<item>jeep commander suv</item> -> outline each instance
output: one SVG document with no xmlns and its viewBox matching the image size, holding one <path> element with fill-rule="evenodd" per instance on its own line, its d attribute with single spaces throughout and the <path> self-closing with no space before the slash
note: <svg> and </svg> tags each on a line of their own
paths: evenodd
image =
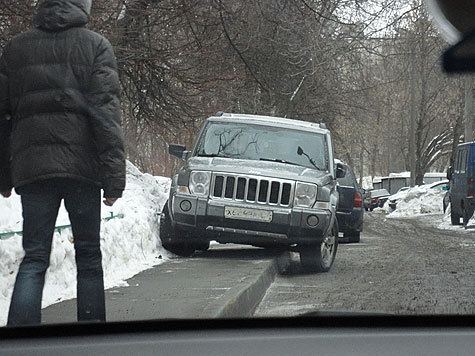
<svg viewBox="0 0 475 356">
<path fill-rule="evenodd" d="M 219 113 L 206 120 L 191 151 L 186 151 L 185 146 L 170 144 L 168 153 L 186 160 L 185 166 L 173 177 L 169 199 L 162 212 L 160 220 L 160 236 L 163 247 L 178 255 L 189 256 L 196 250 L 207 250 L 210 242 L 247 244 L 262 247 L 280 247 L 299 252 L 302 266 L 313 271 L 325 272 L 330 269 L 335 258 L 338 241 L 338 228 L 335 214 L 338 201 L 335 178 L 345 174 L 344 167 L 334 163 L 330 133 L 322 124 L 265 116 Z"/>
</svg>

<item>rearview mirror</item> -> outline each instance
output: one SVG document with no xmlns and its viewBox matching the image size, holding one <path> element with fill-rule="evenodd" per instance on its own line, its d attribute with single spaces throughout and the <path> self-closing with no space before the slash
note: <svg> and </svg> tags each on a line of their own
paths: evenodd
<svg viewBox="0 0 475 356">
<path fill-rule="evenodd" d="M 446 72 L 475 72 L 475 20 L 474 16 L 475 12 L 475 2 L 471 0 L 425 0 L 427 6 L 437 27 L 445 38 L 452 46 L 443 54 L 443 65 Z"/>
<path fill-rule="evenodd" d="M 346 172 L 347 172 L 346 168 L 343 164 L 339 163 L 337 163 L 336 166 L 336 178 L 344 178 L 346 176 Z"/>
<path fill-rule="evenodd" d="M 186 146 L 179 144 L 169 144 L 169 148 L 168 150 L 170 155 L 177 157 L 181 159 L 185 159 L 187 151 L 186 150 Z"/>
</svg>

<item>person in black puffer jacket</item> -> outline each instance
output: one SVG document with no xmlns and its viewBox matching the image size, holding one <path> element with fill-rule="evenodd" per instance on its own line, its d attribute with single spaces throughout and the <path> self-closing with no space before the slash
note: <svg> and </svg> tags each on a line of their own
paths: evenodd
<svg viewBox="0 0 475 356">
<path fill-rule="evenodd" d="M 59 206 L 63 199 L 71 221 L 76 251 L 78 302 L 78 320 L 105 320 L 104 284 L 99 241 L 100 223 L 100 188 L 104 190 L 104 204 L 111 206 L 121 196 L 125 186 L 125 163 L 123 137 L 121 126 L 119 81 L 114 53 L 111 45 L 104 37 L 85 28 L 89 20 L 91 0 L 44 0 L 39 4 L 35 19 L 35 28 L 13 38 L 4 48 L 0 62 L 0 194 L 9 198 L 13 186 L 22 199 L 23 221 L 23 244 L 25 256 L 20 266 L 13 293 L 8 320 L 9 325 L 40 323 L 42 290 L 51 249 L 51 242 Z"/>
</svg>

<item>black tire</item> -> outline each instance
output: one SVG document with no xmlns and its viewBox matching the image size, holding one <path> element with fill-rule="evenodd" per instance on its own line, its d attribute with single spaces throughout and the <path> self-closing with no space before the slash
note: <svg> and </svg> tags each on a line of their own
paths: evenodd
<svg viewBox="0 0 475 356">
<path fill-rule="evenodd" d="M 452 206 L 451 213 L 451 224 L 454 225 L 461 225 L 460 220 L 460 215 L 456 214 Z"/>
<path fill-rule="evenodd" d="M 352 231 L 351 233 L 347 233 L 343 235 L 345 236 L 343 237 L 348 238 L 348 242 L 353 243 L 359 243 L 360 241 L 360 232 L 358 231 Z"/>
<path fill-rule="evenodd" d="M 196 246 L 188 241 L 186 232 L 182 230 L 173 227 L 172 225 L 167 202 L 160 216 L 160 237 L 163 247 L 167 250 L 179 256 L 184 257 L 189 257 L 195 252 Z"/>
<path fill-rule="evenodd" d="M 338 229 L 335 224 L 330 234 L 319 244 L 301 245 L 299 249 L 300 259 L 301 265 L 304 270 L 311 272 L 328 272 L 331 268 L 335 259 L 338 246 Z"/>
<path fill-rule="evenodd" d="M 200 251 L 206 251 L 208 250 L 210 246 L 210 242 L 208 241 L 201 241 L 196 244 L 196 249 Z"/>
<path fill-rule="evenodd" d="M 463 226 L 466 227 L 469 221 L 473 215 L 473 211 L 470 207 L 467 209 L 464 204 L 464 206 L 462 208 Z"/>
</svg>

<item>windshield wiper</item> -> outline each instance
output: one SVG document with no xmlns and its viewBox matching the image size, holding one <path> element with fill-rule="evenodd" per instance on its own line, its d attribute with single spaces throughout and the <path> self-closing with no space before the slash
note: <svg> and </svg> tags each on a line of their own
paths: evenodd
<svg viewBox="0 0 475 356">
<path fill-rule="evenodd" d="M 304 155 L 309 161 L 313 166 L 319 170 L 323 170 L 325 169 L 320 168 L 310 156 L 303 151 L 303 149 L 299 146 L 297 150 L 297 153 L 299 156 Z"/>
<path fill-rule="evenodd" d="M 217 157 L 228 158 L 231 156 L 225 155 L 215 154 L 199 153 L 196 155 L 199 157 Z"/>
<path fill-rule="evenodd" d="M 280 159 L 268 158 L 260 158 L 261 161 L 266 161 L 282 163 L 287 164 L 293 165 L 297 165 L 300 166 L 300 164 L 293 162 L 288 161 Z"/>
</svg>

